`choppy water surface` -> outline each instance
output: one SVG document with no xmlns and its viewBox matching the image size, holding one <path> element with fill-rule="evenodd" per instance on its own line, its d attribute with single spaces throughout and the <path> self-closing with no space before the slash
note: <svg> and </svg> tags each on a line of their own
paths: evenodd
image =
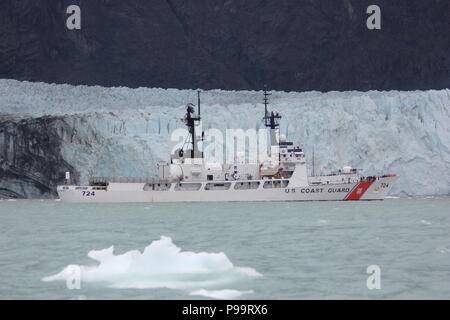
<svg viewBox="0 0 450 320">
<path fill-rule="evenodd" d="M 149 204 L 97 205 L 66 204 L 56 201 L 0 201 L 0 299 L 7 299 L 200 299 L 204 298 L 273 299 L 412 299 L 450 298 L 450 198 L 423 198 L 419 199 L 388 199 L 382 202 L 231 203 L 203 204 Z M 381 290 L 368 290 L 366 285 L 367 275 L 366 270 L 369 265 L 378 265 L 381 270 Z M 77 265 L 81 274 L 81 290 L 67 290 L 67 277 L 74 274 L 71 265 Z"/>
</svg>

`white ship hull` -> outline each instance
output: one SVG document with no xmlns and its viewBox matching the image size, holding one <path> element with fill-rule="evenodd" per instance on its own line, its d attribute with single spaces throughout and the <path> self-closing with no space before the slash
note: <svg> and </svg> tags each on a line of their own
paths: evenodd
<svg viewBox="0 0 450 320">
<path fill-rule="evenodd" d="M 158 178 L 150 180 L 145 179 L 92 178 L 88 186 L 71 186 L 70 173 L 66 172 L 66 185 L 58 186 L 57 190 L 61 201 L 76 203 L 124 203 L 128 202 L 143 203 L 188 202 L 240 202 L 263 201 L 331 201 L 364 200 L 384 200 L 398 177 L 393 175 L 361 177 L 356 170 L 346 165 L 339 171 L 324 175 L 308 177 L 308 173 L 305 154 L 300 146 L 296 146 L 282 135 L 278 135 L 280 115 L 276 112 L 267 111 L 269 93 L 264 91 L 265 114 L 263 119 L 265 127 L 270 129 L 270 150 L 266 157 L 262 156 L 257 162 L 251 161 L 246 161 L 245 152 L 237 155 L 232 163 L 216 161 L 211 163 L 205 160 L 204 152 L 199 149 L 198 141 L 203 141 L 205 135 L 197 136 L 196 129 L 201 120 L 200 93 L 198 97 L 197 114 L 191 104 L 187 104 L 186 115 L 182 120 L 189 129 L 183 148 L 175 149 L 167 163 L 158 163 Z M 267 150 L 267 146 L 258 145 L 259 151 Z M 235 146 L 233 137 L 231 145 Z M 241 138 L 245 139 L 245 134 Z"/>
<path fill-rule="evenodd" d="M 240 202 L 273 201 L 340 201 L 363 200 L 382 200 L 387 196 L 398 176 L 378 177 L 375 181 L 366 181 L 354 183 L 312 185 L 301 187 L 289 188 L 291 187 L 264 189 L 261 185 L 258 189 L 250 190 L 234 190 L 234 184 L 242 181 L 233 182 L 228 190 L 205 190 L 205 182 L 198 191 L 176 191 L 173 184 L 169 190 L 165 191 L 144 190 L 145 183 L 111 183 L 104 191 L 92 186 L 58 186 L 58 193 L 61 201 L 72 203 L 156 203 L 179 202 Z"/>
</svg>

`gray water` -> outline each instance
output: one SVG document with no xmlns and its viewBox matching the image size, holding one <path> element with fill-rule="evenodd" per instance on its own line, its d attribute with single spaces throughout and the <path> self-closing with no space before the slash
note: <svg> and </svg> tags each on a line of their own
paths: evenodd
<svg viewBox="0 0 450 320">
<path fill-rule="evenodd" d="M 450 198 L 421 198 L 417 199 L 388 199 L 378 202 L 328 202 L 260 203 L 172 204 L 139 204 L 107 205 L 67 204 L 51 200 L 0 201 L 0 299 L 202 299 L 206 297 L 190 294 L 196 290 L 235 290 L 242 293 L 241 299 L 450 299 Z M 185 260 L 177 261 L 178 274 L 171 275 L 181 283 L 195 281 L 191 288 L 139 287 L 150 280 L 159 281 L 166 275 L 157 273 L 153 275 L 123 272 L 121 281 L 129 284 L 128 288 L 116 288 L 113 280 L 99 270 L 101 281 L 82 281 L 80 290 L 69 290 L 65 281 L 43 282 L 42 278 L 57 274 L 70 264 L 94 266 L 99 264 L 87 256 L 88 251 L 104 249 L 114 245 L 114 255 L 120 255 L 132 250 L 142 250 L 162 236 L 170 237 L 175 245 L 183 251 L 197 252 L 213 253 L 224 253 L 233 266 L 249 268 L 261 276 L 215 271 L 205 277 L 214 280 L 211 286 L 204 288 L 205 283 L 195 284 L 196 278 L 183 271 Z M 366 281 L 369 275 L 365 271 L 369 265 L 379 265 L 381 288 L 373 290 L 367 288 Z M 157 266 L 160 260 L 134 261 L 146 272 L 175 266 Z"/>
</svg>

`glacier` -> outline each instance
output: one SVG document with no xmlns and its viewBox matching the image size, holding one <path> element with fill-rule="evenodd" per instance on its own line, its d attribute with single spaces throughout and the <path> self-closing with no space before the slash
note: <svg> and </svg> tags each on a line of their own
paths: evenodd
<svg viewBox="0 0 450 320">
<path fill-rule="evenodd" d="M 59 85 L 0 79 L 0 197 L 47 198 L 56 197 L 55 185 L 63 181 L 65 171 L 71 171 L 78 183 L 85 183 L 92 176 L 150 177 L 155 175 L 155 164 L 159 161 L 167 161 L 176 142 L 170 139 L 173 131 L 185 126 L 180 120 L 185 112 L 185 105 L 190 102 L 197 103 L 196 90 L 187 90 L 152 88 L 137 88 Z M 421 91 L 315 92 L 272 92 L 269 106 L 282 114 L 281 131 L 289 140 L 302 145 L 310 165 L 314 148 L 315 172 L 324 174 L 347 165 L 360 169 L 365 176 L 389 173 L 399 174 L 400 178 L 390 194 L 396 196 L 450 195 L 450 89 Z M 262 127 L 263 108 L 261 91 L 237 91 L 209 90 L 202 93 L 203 129 L 216 128 L 223 131 L 227 128 L 258 129 Z"/>
</svg>

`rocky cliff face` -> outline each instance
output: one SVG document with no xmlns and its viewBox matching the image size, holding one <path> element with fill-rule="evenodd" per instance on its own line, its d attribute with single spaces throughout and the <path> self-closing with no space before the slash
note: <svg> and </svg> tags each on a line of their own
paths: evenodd
<svg viewBox="0 0 450 320">
<path fill-rule="evenodd" d="M 259 89 L 266 83 L 273 89 L 299 91 L 312 90 L 401 90 L 443 88 L 450 87 L 450 43 L 447 38 L 450 27 L 450 2 L 445 0 L 376 0 L 382 11 L 382 30 L 371 31 L 366 28 L 366 9 L 374 1 L 362 0 L 245 0 L 203 0 L 189 1 L 169 0 L 163 1 L 135 0 L 131 1 L 109 0 L 82 1 L 78 0 L 37 1 L 33 0 L 2 0 L 0 4 L 0 78 L 76 84 L 84 84 L 110 86 L 184 88 Z M 70 31 L 65 27 L 67 16 L 66 9 L 69 4 L 79 4 L 82 11 L 82 30 Z"/>
<path fill-rule="evenodd" d="M 75 173 L 74 179 L 77 180 L 77 173 L 71 165 L 64 160 L 61 154 L 61 145 L 64 138 L 75 139 L 74 131 L 65 121 L 63 117 L 52 117 L 48 116 L 35 118 L 2 115 L 0 119 L 0 198 L 51 198 L 56 196 L 56 185 L 64 180 L 66 170 Z"/>
</svg>

